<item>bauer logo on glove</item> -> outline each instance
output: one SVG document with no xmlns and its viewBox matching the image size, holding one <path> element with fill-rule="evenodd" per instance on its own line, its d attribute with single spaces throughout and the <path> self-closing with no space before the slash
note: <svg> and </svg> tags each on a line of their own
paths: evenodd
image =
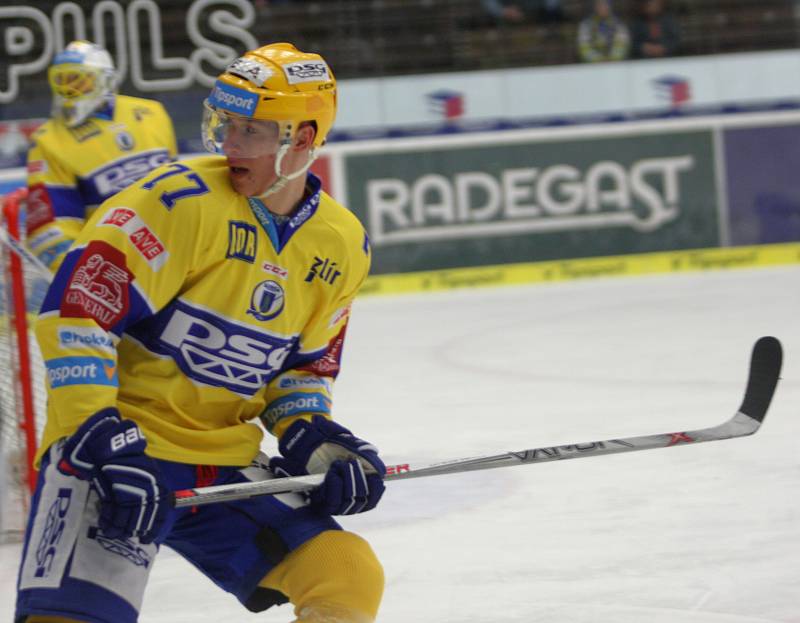
<svg viewBox="0 0 800 623">
<path fill-rule="evenodd" d="M 150 543 L 156 538 L 170 508 L 163 501 L 166 491 L 159 481 L 159 470 L 154 460 L 144 453 L 147 443 L 138 426 L 132 420 L 122 420 L 117 408 L 106 408 L 89 417 L 64 444 L 63 457 L 57 466 L 60 472 L 91 482 L 100 499 L 99 528 L 107 538 L 127 538 L 138 537 L 141 543 Z"/>
<path fill-rule="evenodd" d="M 355 436 L 347 429 L 336 423 L 321 416 L 314 416 L 310 422 L 299 418 L 284 433 L 279 443 L 280 456 L 270 459 L 270 467 L 277 476 L 293 476 L 324 472 L 327 476 L 321 485 L 309 493 L 310 506 L 321 513 L 336 515 L 346 515 L 360 513 L 374 508 L 380 500 L 385 488 L 383 480 L 387 470 L 375 446 Z"/>
</svg>

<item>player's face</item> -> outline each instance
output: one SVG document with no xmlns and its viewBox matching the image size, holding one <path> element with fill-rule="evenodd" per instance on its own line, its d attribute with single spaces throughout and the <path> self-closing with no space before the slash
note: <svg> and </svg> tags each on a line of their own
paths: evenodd
<svg viewBox="0 0 800 623">
<path fill-rule="evenodd" d="M 276 153 L 267 153 L 251 157 L 243 157 L 233 149 L 227 149 L 223 144 L 223 151 L 226 155 L 229 168 L 229 174 L 232 185 L 237 192 L 246 196 L 261 196 L 278 180 L 279 175 L 276 169 L 276 161 L 278 157 Z M 293 136 L 291 142 L 283 148 L 284 153 L 279 165 L 280 169 L 280 175 L 286 176 L 297 175 L 299 171 L 304 171 L 309 165 L 310 153 L 313 149 L 316 132 L 310 124 L 300 124 L 300 127 Z"/>
<path fill-rule="evenodd" d="M 244 158 L 231 154 L 226 154 L 229 168 L 229 175 L 232 186 L 240 194 L 251 197 L 263 194 L 277 179 L 275 168 L 276 154 L 268 154 L 250 158 Z"/>
<path fill-rule="evenodd" d="M 248 196 L 259 196 L 276 181 L 275 162 L 280 143 L 280 126 L 276 121 L 248 118 L 217 109 L 206 102 L 203 124 L 203 135 L 206 148 L 215 153 L 224 154 L 228 160 L 230 180 L 235 190 L 241 194 Z"/>
</svg>

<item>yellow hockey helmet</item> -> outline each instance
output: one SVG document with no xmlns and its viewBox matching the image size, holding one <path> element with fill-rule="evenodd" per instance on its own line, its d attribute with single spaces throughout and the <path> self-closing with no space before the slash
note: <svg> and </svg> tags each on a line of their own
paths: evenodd
<svg viewBox="0 0 800 623">
<path fill-rule="evenodd" d="M 205 114 L 203 124 L 203 143 L 210 152 L 223 153 L 222 145 L 232 123 L 248 122 L 247 131 L 255 139 L 272 135 L 272 145 L 289 143 L 302 122 L 312 122 L 316 125 L 315 148 L 322 146 L 334 122 L 337 104 L 336 81 L 328 65 L 319 54 L 302 52 L 290 43 L 274 43 L 248 52 L 229 65 L 216 81 L 211 93 L 205 102 Z M 269 132 L 263 121 L 278 124 L 274 132 Z"/>
<path fill-rule="evenodd" d="M 92 114 L 113 100 L 116 89 L 117 77 L 112 58 L 107 50 L 96 44 L 84 40 L 72 41 L 63 51 L 56 55 L 48 71 L 48 77 L 53 97 L 53 115 L 62 119 L 68 127 L 73 127 L 82 123 Z"/>
</svg>

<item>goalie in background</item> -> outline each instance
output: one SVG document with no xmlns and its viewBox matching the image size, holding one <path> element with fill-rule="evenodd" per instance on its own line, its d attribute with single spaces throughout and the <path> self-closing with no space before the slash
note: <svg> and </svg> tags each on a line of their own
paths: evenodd
<svg viewBox="0 0 800 623">
<path fill-rule="evenodd" d="M 253 51 L 234 61 L 217 80 L 204 104 L 203 140 L 212 155 L 163 165 L 106 201 L 80 233 L 58 270 L 43 303 L 35 329 L 47 370 L 48 412 L 40 453 L 39 481 L 32 503 L 18 584 L 16 623 L 136 623 L 152 564 L 162 544 L 172 548 L 253 613 L 290 601 L 301 623 L 373 623 L 385 587 L 382 567 L 366 540 L 340 527 L 333 517 L 369 511 L 382 499 L 386 469 L 375 448 L 332 419 L 332 386 L 337 376 L 352 303 L 367 276 L 372 256 L 366 232 L 356 216 L 325 193 L 309 168 L 333 124 L 337 102 L 336 80 L 322 57 L 279 42 Z M 256 481 L 310 473 L 325 473 L 324 483 L 308 495 L 284 494 L 188 508 L 172 509 L 166 493 L 189 488 Z M 265 429 L 277 438 L 279 455 L 269 458 L 260 451 Z"/>
<path fill-rule="evenodd" d="M 55 57 L 48 71 L 48 78 L 53 97 L 52 118 L 34 132 L 27 158 L 27 245 L 54 273 L 68 249 L 89 217 L 102 202 L 157 167 L 178 157 L 172 121 L 160 102 L 116 94 L 117 77 L 110 53 L 96 44 L 86 41 L 74 41 Z"/>
</svg>

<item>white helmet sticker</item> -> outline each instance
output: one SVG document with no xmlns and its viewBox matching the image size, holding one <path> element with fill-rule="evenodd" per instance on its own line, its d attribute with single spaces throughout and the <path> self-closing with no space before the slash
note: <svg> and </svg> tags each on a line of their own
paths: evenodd
<svg viewBox="0 0 800 623">
<path fill-rule="evenodd" d="M 326 82 L 331 80 L 327 64 L 322 61 L 301 61 L 286 64 L 282 66 L 287 78 L 288 84 L 295 84 L 309 82 Z"/>
<path fill-rule="evenodd" d="M 261 87 L 264 83 L 273 73 L 271 69 L 265 65 L 255 60 L 240 57 L 232 63 L 226 68 L 226 72 L 248 80 L 256 86 Z"/>
</svg>

